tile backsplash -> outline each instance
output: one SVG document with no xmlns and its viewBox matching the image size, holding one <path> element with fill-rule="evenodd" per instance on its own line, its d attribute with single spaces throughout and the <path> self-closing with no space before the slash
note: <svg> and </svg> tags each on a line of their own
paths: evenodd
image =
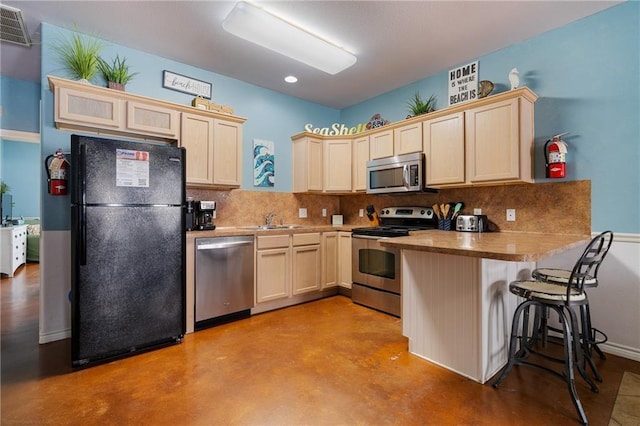
<svg viewBox="0 0 640 426">
<path fill-rule="evenodd" d="M 427 206 L 449 202 L 464 202 L 463 214 L 472 214 L 474 208 L 479 208 L 500 231 L 537 232 L 573 234 L 589 234 L 591 230 L 591 182 L 587 180 L 575 181 L 449 189 L 441 190 L 437 193 L 402 195 L 368 195 L 359 193 L 350 195 L 296 194 L 291 193 L 240 190 L 220 191 L 197 189 L 188 189 L 186 194 L 197 200 L 213 200 L 217 202 L 216 226 L 234 226 L 263 224 L 267 215 L 272 212 L 276 214 L 275 221 L 289 224 L 312 225 L 330 225 L 332 214 L 343 214 L 345 225 L 367 226 L 369 222 L 366 216 L 360 217 L 358 211 L 373 203 L 377 211 L 388 206 Z M 516 222 L 506 222 L 506 209 L 516 209 Z M 299 208 L 307 208 L 307 218 L 299 218 Z M 326 209 L 326 217 L 322 216 L 322 209 Z"/>
</svg>

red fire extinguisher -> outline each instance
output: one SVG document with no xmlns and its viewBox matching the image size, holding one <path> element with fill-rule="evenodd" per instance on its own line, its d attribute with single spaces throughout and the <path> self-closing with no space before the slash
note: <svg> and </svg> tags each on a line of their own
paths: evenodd
<svg viewBox="0 0 640 426">
<path fill-rule="evenodd" d="M 566 178 L 566 164 L 567 144 L 562 140 L 562 136 L 568 134 L 567 132 L 561 134 L 553 136 L 552 138 L 545 143 L 544 152 L 545 150 L 545 156 L 546 178 Z"/>
<path fill-rule="evenodd" d="M 65 158 L 61 149 L 58 149 L 55 154 L 47 156 L 45 160 L 45 168 L 47 172 L 48 182 L 47 186 L 49 194 L 54 195 L 67 195 L 67 173 L 69 166 L 69 164 Z"/>
</svg>

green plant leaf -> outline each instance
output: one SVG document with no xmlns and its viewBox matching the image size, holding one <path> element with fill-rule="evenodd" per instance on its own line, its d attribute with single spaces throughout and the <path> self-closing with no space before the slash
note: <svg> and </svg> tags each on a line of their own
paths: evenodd
<svg viewBox="0 0 640 426">
<path fill-rule="evenodd" d="M 104 47 L 103 41 L 89 36 L 84 36 L 77 32 L 73 32 L 73 34 L 53 44 L 52 48 L 60 56 L 60 60 L 63 62 L 74 78 L 91 80 L 98 69 L 99 56 Z"/>
<path fill-rule="evenodd" d="M 126 62 L 126 58 L 119 59 L 119 55 L 116 55 L 111 64 L 110 64 L 103 59 L 99 57 L 98 67 L 107 82 L 119 83 L 125 85 L 135 77 L 138 73 L 131 73 L 129 66 Z"/>
</svg>

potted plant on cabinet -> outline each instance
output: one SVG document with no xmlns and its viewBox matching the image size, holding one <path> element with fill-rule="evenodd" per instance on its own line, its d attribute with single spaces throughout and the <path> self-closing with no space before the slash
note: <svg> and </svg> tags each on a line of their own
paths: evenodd
<svg viewBox="0 0 640 426">
<path fill-rule="evenodd" d="M 419 92 L 416 92 L 413 97 L 406 103 L 412 113 L 412 116 L 416 116 L 435 111 L 436 95 L 431 95 L 426 101 L 421 98 Z"/>
<path fill-rule="evenodd" d="M 124 91 L 127 83 L 135 77 L 138 73 L 132 73 L 129 66 L 126 62 L 126 58 L 120 59 L 118 54 L 110 64 L 100 57 L 98 64 L 98 67 L 106 80 L 109 88 Z"/>
<path fill-rule="evenodd" d="M 99 39 L 82 36 L 78 32 L 74 32 L 71 36 L 59 42 L 52 47 L 58 54 L 62 62 L 66 66 L 72 77 L 88 85 L 98 69 L 99 57 L 104 45 Z"/>
</svg>

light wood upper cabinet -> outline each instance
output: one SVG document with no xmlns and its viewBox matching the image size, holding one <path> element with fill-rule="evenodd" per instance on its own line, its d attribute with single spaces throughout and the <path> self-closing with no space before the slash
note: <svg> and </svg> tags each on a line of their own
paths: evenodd
<svg viewBox="0 0 640 426">
<path fill-rule="evenodd" d="M 210 117 L 197 114 L 183 113 L 181 117 L 181 132 L 180 145 L 186 149 L 186 179 L 187 183 L 209 185 L 213 184 L 213 165 L 214 119 Z"/>
<path fill-rule="evenodd" d="M 324 173 L 324 179 L 323 190 L 326 192 L 350 192 L 352 189 L 352 143 L 350 139 L 330 139 L 324 141 L 323 153 Z"/>
<path fill-rule="evenodd" d="M 423 138 L 426 161 L 426 178 L 428 186 L 440 188 L 511 183 L 534 182 L 533 170 L 534 152 L 534 104 L 538 95 L 525 87 L 478 100 L 473 102 L 428 114 L 423 124 Z"/>
<path fill-rule="evenodd" d="M 73 128 L 94 127 L 100 129 L 120 130 L 122 127 L 123 116 L 122 103 L 120 99 L 96 93 L 79 90 L 69 87 L 63 87 L 57 86 L 54 91 L 55 98 L 54 119 L 58 127 L 67 125 Z"/>
<path fill-rule="evenodd" d="M 292 138 L 293 144 L 293 192 L 310 192 L 323 190 L 323 141 L 321 137 L 307 136 L 295 136 Z"/>
<path fill-rule="evenodd" d="M 242 181 L 242 124 L 235 122 L 227 121 L 219 119 L 214 119 L 214 125 L 213 164 L 213 181 L 214 185 L 234 186 L 240 186 Z"/>
<path fill-rule="evenodd" d="M 532 152 L 533 132 L 532 120 L 528 113 L 524 115 L 521 122 L 521 109 L 526 110 L 528 104 L 517 98 L 478 107 L 466 111 L 467 166 L 469 182 L 506 181 L 511 180 L 532 181 L 530 160 Z M 521 133 L 521 124 L 527 131 Z M 521 163 L 521 149 L 524 157 Z"/>
<path fill-rule="evenodd" d="M 393 129 L 387 129 L 369 135 L 370 153 L 370 160 L 381 158 L 390 157 L 394 155 L 394 141 L 393 139 L 394 133 Z"/>
<path fill-rule="evenodd" d="M 367 175 L 366 168 L 366 164 L 369 159 L 369 136 L 364 136 L 355 138 L 352 143 L 352 150 L 353 154 L 352 159 L 352 177 L 353 191 L 366 191 L 366 181 Z"/>
<path fill-rule="evenodd" d="M 403 126 L 395 128 L 393 138 L 394 148 L 393 155 L 400 155 L 423 151 L 422 126 L 422 122 L 414 122 Z"/>
<path fill-rule="evenodd" d="M 138 101 L 126 101 L 127 105 L 126 124 L 125 129 L 136 133 L 151 135 L 157 135 L 171 139 L 177 139 L 180 127 L 179 126 L 180 113 L 174 109 L 160 106 Z"/>
<path fill-rule="evenodd" d="M 426 162 L 426 182 L 428 186 L 447 184 L 459 184 L 465 182 L 465 150 L 464 127 L 464 112 L 455 113 L 427 120 L 423 123 L 423 139 Z"/>
</svg>

